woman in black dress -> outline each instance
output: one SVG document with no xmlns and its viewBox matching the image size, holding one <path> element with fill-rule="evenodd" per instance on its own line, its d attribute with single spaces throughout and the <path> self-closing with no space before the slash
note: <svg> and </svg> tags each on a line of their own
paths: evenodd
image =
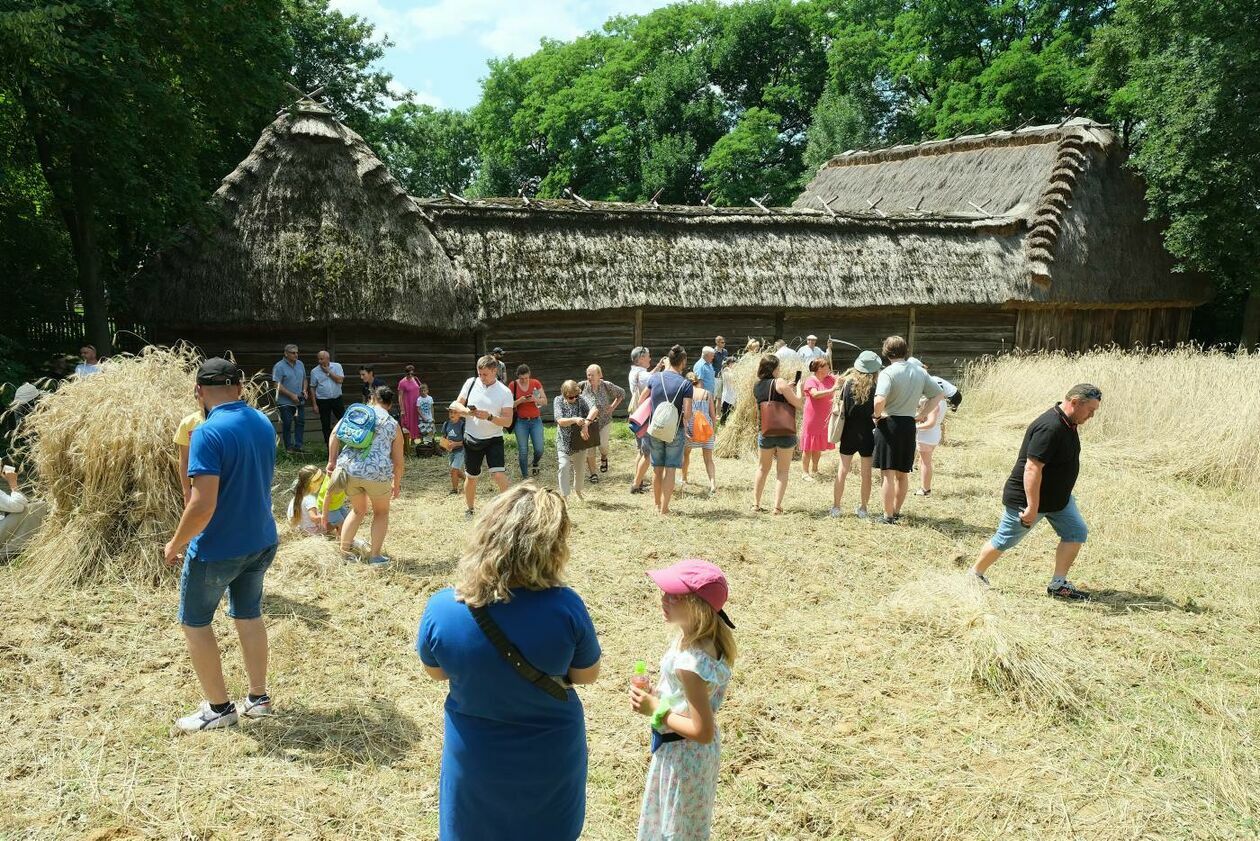
<svg viewBox="0 0 1260 841">
<path fill-rule="evenodd" d="M 868 504 L 872 489 L 872 471 L 874 440 L 873 413 L 876 377 L 882 366 L 882 359 L 874 351 L 863 351 L 856 359 L 852 368 L 844 374 L 842 386 L 835 392 L 833 412 L 843 404 L 844 416 L 843 430 L 839 442 L 840 466 L 833 484 L 833 506 L 830 511 L 832 518 L 842 515 L 842 501 L 846 480 L 852 468 L 852 459 L 855 454 L 860 456 L 861 487 L 860 504 L 854 511 L 859 518 L 868 517 Z"/>
</svg>

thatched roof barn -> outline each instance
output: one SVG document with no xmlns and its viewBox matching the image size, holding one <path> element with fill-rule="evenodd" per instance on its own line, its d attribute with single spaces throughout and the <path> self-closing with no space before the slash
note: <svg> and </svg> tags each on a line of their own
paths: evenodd
<svg viewBox="0 0 1260 841">
<path fill-rule="evenodd" d="M 1174 272 L 1154 224 L 1144 221 L 1141 184 L 1122 167 L 1123 154 L 1110 130 L 1086 120 L 838 156 L 823 166 L 792 208 L 711 208 L 525 199 L 419 200 L 407 196 L 364 142 L 319 105 L 307 102 L 276 120 L 212 198 L 213 218 L 148 267 L 154 286 L 143 313 L 161 341 L 184 335 L 215 352 L 230 346 L 245 363 L 269 367 L 285 341 L 330 346 L 344 363 L 377 362 L 389 377 L 410 360 L 429 378 L 437 395 L 448 396 L 480 348 L 506 346 L 509 364 L 527 361 L 553 394 L 562 378 L 579 377 L 586 362 L 598 362 L 620 383 L 630 347 L 645 343 L 655 351 L 679 340 L 694 352 L 720 332 L 739 346 L 748 335 L 795 340 L 811 332 L 873 347 L 887 333 L 907 334 L 915 352 L 936 369 L 952 370 L 966 357 L 1023 347 L 1174 342 L 1185 338 L 1191 308 L 1207 298 L 1202 279 Z"/>
</svg>

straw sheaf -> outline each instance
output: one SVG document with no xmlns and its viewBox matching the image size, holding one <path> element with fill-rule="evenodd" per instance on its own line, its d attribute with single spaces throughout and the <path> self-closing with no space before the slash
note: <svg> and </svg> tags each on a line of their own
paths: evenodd
<svg viewBox="0 0 1260 841">
<path fill-rule="evenodd" d="M 450 331 L 467 329 L 475 322 L 474 291 L 459 283 L 442 248 L 422 222 L 424 212 L 358 135 L 336 121 L 326 109 L 309 104 L 277 118 L 263 133 L 248 157 L 224 180 L 210 201 L 210 224 L 189 229 L 142 274 L 153 281 L 139 303 L 143 314 L 163 323 L 305 322 L 370 321 Z"/>
</svg>

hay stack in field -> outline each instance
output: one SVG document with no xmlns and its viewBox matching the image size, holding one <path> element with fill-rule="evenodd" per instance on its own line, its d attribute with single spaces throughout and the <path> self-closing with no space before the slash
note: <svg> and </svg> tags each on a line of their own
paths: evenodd
<svg viewBox="0 0 1260 841">
<path fill-rule="evenodd" d="M 724 373 L 724 390 L 734 388 L 739 397 L 725 425 L 720 427 L 714 451 L 717 456 L 723 458 L 736 458 L 745 453 L 755 453 L 759 425 L 757 407 L 753 394 L 758 365 L 765 353 L 745 355 Z M 804 360 L 795 354 L 781 361 L 778 375 L 791 382 L 797 371 L 801 371 L 802 381 L 809 376 L 808 367 Z M 797 412 L 798 428 L 801 420 L 801 411 Z"/>
<path fill-rule="evenodd" d="M 51 506 L 41 528 L 28 545 L 19 562 L 34 581 L 46 588 L 65 588 L 104 579 L 157 582 L 166 572 L 161 555 L 162 546 L 174 532 L 183 506 L 178 470 L 178 453 L 172 439 L 180 420 L 194 410 L 195 372 L 200 360 L 191 347 L 179 346 L 173 349 L 150 347 L 137 356 L 119 356 L 103 362 L 100 372 L 87 378 L 72 378 L 43 398 L 23 423 L 25 438 L 21 450 L 35 472 L 36 496 Z M 258 388 L 248 388 L 251 398 Z"/>
</svg>

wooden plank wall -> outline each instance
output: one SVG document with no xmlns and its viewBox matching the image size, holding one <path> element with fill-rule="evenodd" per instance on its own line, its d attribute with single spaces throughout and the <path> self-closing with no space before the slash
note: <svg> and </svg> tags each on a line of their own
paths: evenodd
<svg viewBox="0 0 1260 841">
<path fill-rule="evenodd" d="M 873 308 L 869 309 L 822 309 L 807 311 L 788 311 L 784 321 L 784 338 L 794 347 L 804 344 L 804 337 L 813 334 L 819 336 L 819 347 L 825 347 L 828 336 L 878 352 L 884 339 L 890 335 L 900 335 L 909 338 L 910 325 L 908 308 Z M 846 368 L 859 351 L 841 346 L 832 353 L 845 363 L 836 362 L 837 367 Z"/>
<path fill-rule="evenodd" d="M 605 378 L 624 389 L 628 387 L 629 354 L 634 345 L 634 310 L 602 311 L 533 313 L 513 316 L 490 323 L 486 330 L 487 347 L 503 346 L 509 379 L 514 376 L 516 367 L 522 363 L 530 366 L 532 376 L 541 382 L 547 394 L 549 405 L 544 411 L 544 419 L 551 420 L 550 402 L 558 395 L 562 382 L 570 378 L 581 383 L 590 364 L 601 365 Z"/>
<path fill-rule="evenodd" d="M 733 352 L 740 353 L 750 337 L 767 342 L 775 336 L 775 312 L 771 310 L 751 311 L 729 310 L 645 310 L 643 317 L 643 344 L 650 349 L 654 359 L 665 353 L 674 344 L 680 344 L 686 349 L 693 365 L 704 346 L 712 346 L 715 336 L 722 335 L 727 341 L 727 349 Z"/>
<path fill-rule="evenodd" d="M 1160 308 L 1107 309 L 1029 308 L 1018 310 L 1016 344 L 1023 349 L 1055 349 L 1071 351 L 1081 351 L 1100 346 L 1116 345 L 1120 347 L 1175 345 L 1188 337 L 1192 307 Z"/>
<path fill-rule="evenodd" d="M 914 336 L 912 352 L 922 360 L 931 373 L 956 381 L 960 378 L 965 361 L 987 355 L 995 355 L 1012 350 L 1015 344 L 1017 313 L 1008 310 L 973 308 L 916 308 Z"/>
</svg>

